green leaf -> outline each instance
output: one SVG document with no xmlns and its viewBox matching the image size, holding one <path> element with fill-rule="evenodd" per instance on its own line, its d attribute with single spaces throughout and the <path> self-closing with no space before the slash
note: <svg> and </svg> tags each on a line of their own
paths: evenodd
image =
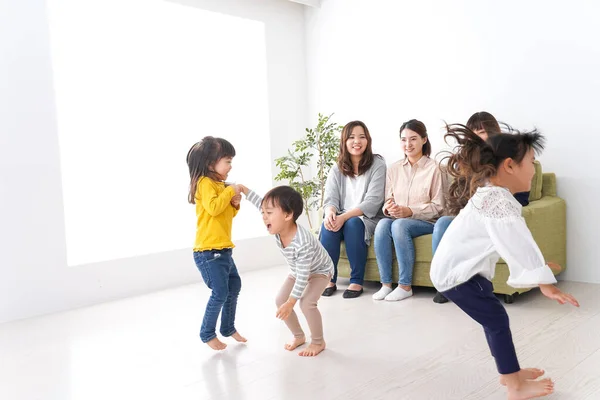
<svg viewBox="0 0 600 400">
<path fill-rule="evenodd" d="M 289 185 L 300 193 L 305 203 L 305 209 L 307 213 L 322 206 L 324 193 L 324 188 L 328 173 L 337 160 L 340 142 L 340 133 L 343 127 L 332 121 L 333 114 L 326 116 L 319 112 L 316 127 L 312 128 L 305 128 L 305 136 L 298 140 L 294 141 L 286 156 L 275 159 L 276 168 L 280 169 L 274 180 L 281 181 L 287 180 Z M 317 167 L 314 177 L 307 176 L 311 164 Z"/>
</svg>

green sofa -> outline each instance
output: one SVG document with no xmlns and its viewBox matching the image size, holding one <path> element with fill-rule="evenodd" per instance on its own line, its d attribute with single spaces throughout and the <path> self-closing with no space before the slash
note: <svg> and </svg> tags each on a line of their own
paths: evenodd
<svg viewBox="0 0 600 400">
<path fill-rule="evenodd" d="M 566 202 L 556 195 L 556 178 L 554 173 L 542 173 L 540 164 L 536 161 L 536 175 L 533 179 L 529 205 L 523 208 L 523 216 L 546 260 L 555 262 L 566 268 Z M 429 276 L 432 257 L 432 235 L 425 235 L 415 239 L 415 263 L 413 275 L 413 286 L 419 286 L 434 287 Z M 505 303 L 513 303 L 515 295 L 525 292 L 531 289 L 515 289 L 506 284 L 509 274 L 508 268 L 504 260 L 500 259 L 497 265 L 496 272 L 493 282 L 495 293 L 504 295 Z M 368 248 L 365 281 L 379 281 L 380 279 L 373 243 Z M 338 265 L 338 276 L 343 277 L 350 277 L 350 267 L 344 243 L 342 243 L 341 255 Z M 398 264 L 394 256 L 393 267 L 393 279 L 396 283 L 398 279 Z"/>
</svg>

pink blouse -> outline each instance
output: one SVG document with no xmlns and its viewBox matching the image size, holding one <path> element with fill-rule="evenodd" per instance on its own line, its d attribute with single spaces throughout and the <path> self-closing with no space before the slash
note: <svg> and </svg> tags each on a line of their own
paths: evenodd
<svg viewBox="0 0 600 400">
<path fill-rule="evenodd" d="M 424 155 L 417 163 L 411 165 L 407 157 L 389 166 L 386 175 L 385 200 L 393 198 L 396 204 L 410 208 L 413 214 L 410 218 L 433 222 L 443 213 L 445 202 L 444 192 L 445 188 L 445 177 L 437 162 Z M 382 211 L 388 216 L 385 203 Z"/>
</svg>

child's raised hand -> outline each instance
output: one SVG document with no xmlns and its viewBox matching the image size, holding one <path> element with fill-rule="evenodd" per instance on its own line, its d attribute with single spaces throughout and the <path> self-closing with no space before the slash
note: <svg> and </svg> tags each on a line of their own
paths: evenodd
<svg viewBox="0 0 600 400">
<path fill-rule="evenodd" d="M 241 186 L 243 185 L 237 184 L 233 184 L 230 186 L 234 189 L 235 193 L 236 196 L 240 194 L 241 192 Z"/>
<path fill-rule="evenodd" d="M 245 185 L 239 184 L 238 185 L 240 189 L 240 192 L 247 196 L 249 192 L 249 190 Z"/>
<path fill-rule="evenodd" d="M 539 286 L 542 293 L 547 297 L 551 299 L 555 300 L 561 304 L 569 303 L 574 306 L 579 307 L 578 301 L 571 295 L 563 292 L 555 286 L 551 284 L 541 284 Z"/>
<path fill-rule="evenodd" d="M 236 208 L 238 208 L 240 205 L 242 196 L 240 195 L 242 194 L 238 194 L 233 197 L 232 198 L 230 204 Z"/>
</svg>

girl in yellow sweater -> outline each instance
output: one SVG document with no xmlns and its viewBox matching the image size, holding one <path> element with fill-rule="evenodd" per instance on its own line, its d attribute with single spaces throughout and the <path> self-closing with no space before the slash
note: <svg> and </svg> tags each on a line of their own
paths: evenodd
<svg viewBox="0 0 600 400">
<path fill-rule="evenodd" d="M 232 160 L 235 155 L 235 149 L 227 140 L 208 136 L 192 146 L 187 155 L 187 160 L 190 176 L 190 188 L 188 198 L 189 203 L 196 205 L 197 229 L 194 250 L 194 259 L 205 283 L 212 291 L 205 312 L 200 332 L 201 340 L 215 350 L 223 350 L 227 345 L 218 339 L 216 333 L 216 325 L 219 314 L 221 313 L 221 321 L 220 332 L 222 336 L 234 338 L 237 342 L 247 342 L 235 329 L 235 318 L 237 301 L 241 286 L 241 280 L 232 257 L 233 244 L 231 238 L 232 219 L 238 212 L 241 198 L 239 185 L 226 186 L 225 181 L 232 167 Z"/>
</svg>

